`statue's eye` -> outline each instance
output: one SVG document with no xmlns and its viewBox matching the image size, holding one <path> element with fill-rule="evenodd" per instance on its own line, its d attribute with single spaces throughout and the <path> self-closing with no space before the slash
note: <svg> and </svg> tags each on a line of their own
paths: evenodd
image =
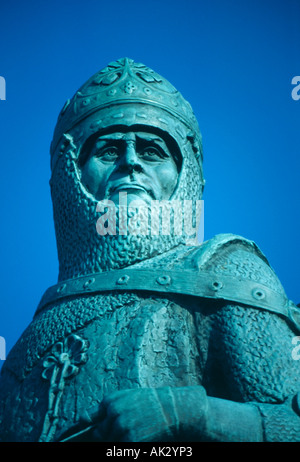
<svg viewBox="0 0 300 462">
<path fill-rule="evenodd" d="M 99 150 L 96 155 L 99 159 L 104 161 L 111 162 L 115 161 L 118 157 L 119 153 L 118 152 L 118 148 L 114 146 L 110 146 Z"/>
<path fill-rule="evenodd" d="M 164 159 L 164 158 L 168 156 L 161 150 L 155 147 L 151 146 L 144 148 L 139 154 L 140 157 L 147 161 L 160 161 Z"/>
</svg>

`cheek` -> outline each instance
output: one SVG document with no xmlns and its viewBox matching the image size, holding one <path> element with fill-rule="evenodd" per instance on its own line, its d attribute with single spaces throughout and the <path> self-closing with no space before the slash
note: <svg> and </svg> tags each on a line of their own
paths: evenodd
<svg viewBox="0 0 300 462">
<path fill-rule="evenodd" d="M 108 168 L 104 166 L 95 158 L 90 158 L 86 163 L 81 170 L 82 174 L 81 176 L 81 180 L 83 184 L 88 190 L 91 193 L 96 197 L 102 194 L 102 190 L 105 186 L 106 181 L 106 177 L 108 173 Z"/>
<path fill-rule="evenodd" d="M 159 168 L 157 172 L 157 176 L 158 176 L 162 191 L 166 194 L 169 196 L 164 198 L 169 198 L 173 192 L 177 184 L 178 176 L 177 166 L 170 162 L 171 163 L 166 163 Z"/>
</svg>

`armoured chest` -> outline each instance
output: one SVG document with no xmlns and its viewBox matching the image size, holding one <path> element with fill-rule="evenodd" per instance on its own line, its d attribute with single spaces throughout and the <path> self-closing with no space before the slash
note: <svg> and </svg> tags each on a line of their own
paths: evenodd
<svg viewBox="0 0 300 462">
<path fill-rule="evenodd" d="M 157 297 L 142 297 L 135 294 L 119 293 L 80 298 L 62 302 L 41 313 L 29 327 L 13 350 L 7 367 L 19 373 L 19 378 L 22 382 L 22 401 L 15 411 L 23 422 L 30 420 L 44 423 L 39 429 L 40 434 L 47 435 L 51 429 L 51 416 L 56 413 L 57 428 L 54 432 L 73 425 L 88 412 L 100 403 L 104 395 L 114 390 L 138 387 L 150 387 L 195 385 L 201 383 L 201 376 L 194 315 L 186 308 L 165 298 Z M 18 400 L 16 388 L 10 399 Z M 32 426 L 32 430 L 36 433 L 36 426 Z"/>
</svg>

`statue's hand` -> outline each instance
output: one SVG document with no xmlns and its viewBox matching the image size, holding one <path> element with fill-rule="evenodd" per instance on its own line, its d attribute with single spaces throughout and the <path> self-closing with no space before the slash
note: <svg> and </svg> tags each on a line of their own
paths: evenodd
<svg viewBox="0 0 300 462">
<path fill-rule="evenodd" d="M 115 392 L 105 397 L 101 404 L 98 416 L 98 424 L 93 435 L 96 440 L 109 442 L 113 441 L 117 442 L 168 441 L 201 441 L 206 425 L 208 410 L 208 403 L 205 390 L 200 386 L 175 388 L 167 387 L 155 389 L 150 388 L 130 389 Z"/>
</svg>

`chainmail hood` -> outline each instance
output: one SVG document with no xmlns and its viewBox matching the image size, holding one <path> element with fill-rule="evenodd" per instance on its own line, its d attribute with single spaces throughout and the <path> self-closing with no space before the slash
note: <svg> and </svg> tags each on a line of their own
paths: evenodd
<svg viewBox="0 0 300 462">
<path fill-rule="evenodd" d="M 181 157 L 180 169 L 177 186 L 170 199 L 182 201 L 186 200 L 195 201 L 201 199 L 204 185 L 202 169 L 202 148 L 201 137 L 197 122 L 190 105 L 170 83 L 150 69 L 129 59 L 125 58 L 112 63 L 89 79 L 78 91 L 71 100 L 67 101 L 58 118 L 51 146 L 51 162 L 52 176 L 50 181 L 59 261 L 59 280 L 69 279 L 81 275 L 121 268 L 144 260 L 186 243 L 186 234 L 149 236 L 131 235 L 126 236 L 114 235 L 100 236 L 95 229 L 99 214 L 96 209 L 98 202 L 82 184 L 79 164 L 90 139 L 111 128 L 143 127 L 160 133 L 168 142 L 172 141 L 173 149 L 177 149 Z"/>
</svg>

